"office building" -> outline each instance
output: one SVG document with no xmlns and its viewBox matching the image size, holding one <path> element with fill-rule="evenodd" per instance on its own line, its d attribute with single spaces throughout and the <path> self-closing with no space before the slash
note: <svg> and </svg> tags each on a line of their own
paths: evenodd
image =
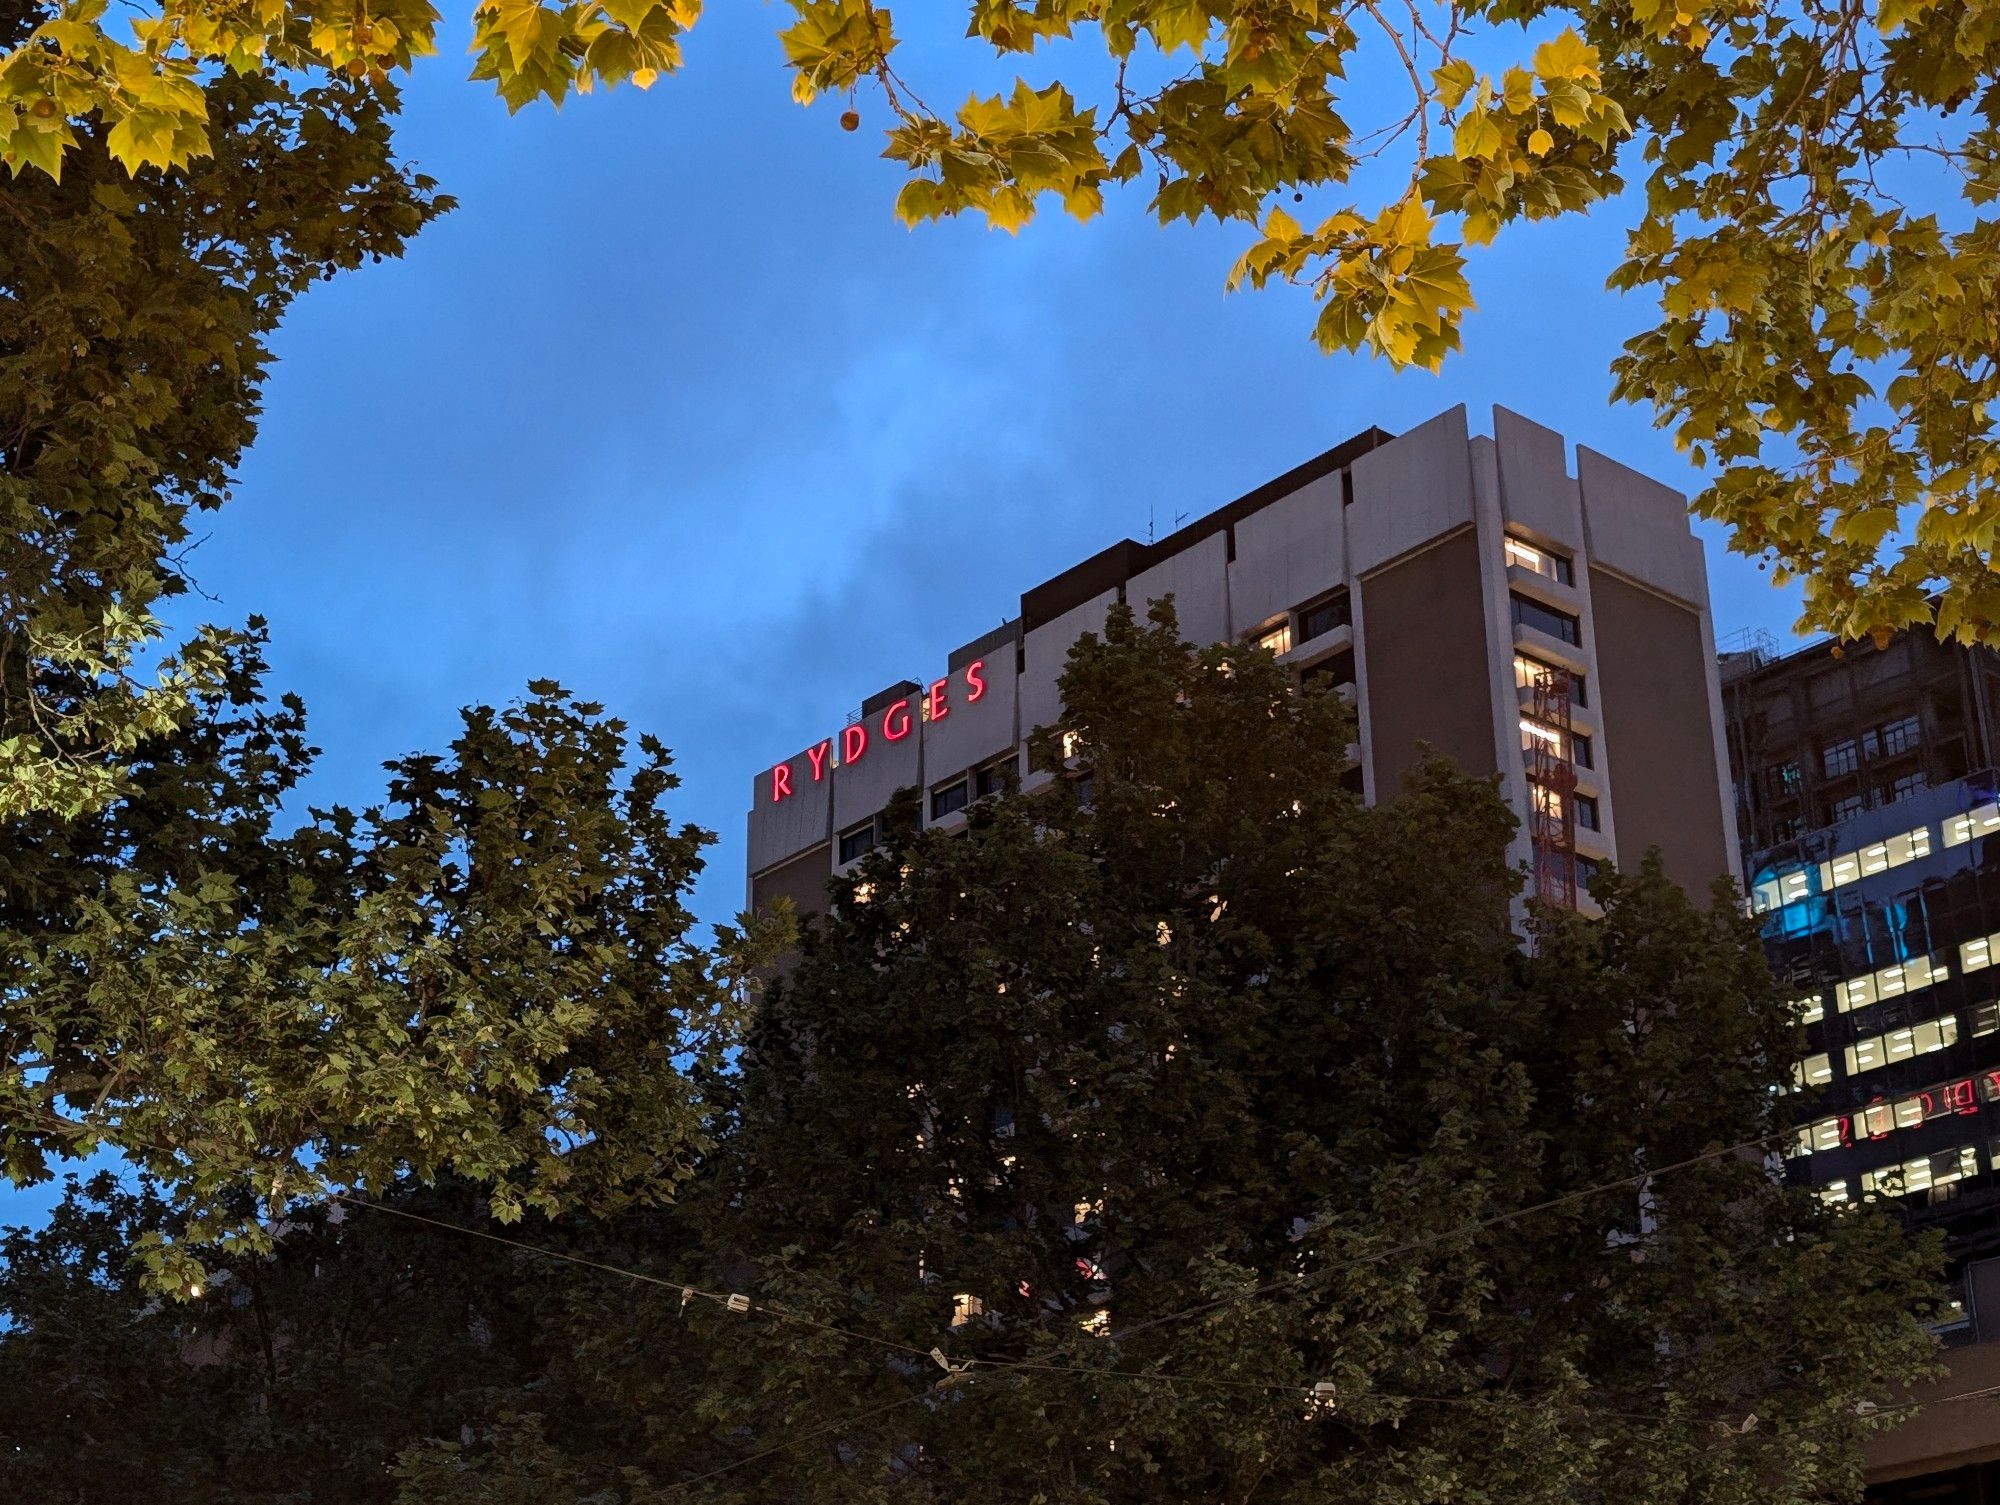
<svg viewBox="0 0 2000 1505">
<path fill-rule="evenodd" d="M 857 860 L 878 840 L 880 811 L 898 788 L 919 788 L 926 822 L 949 829 L 965 821 L 964 807 L 1014 775 L 1034 784 L 1023 753 L 1029 735 L 1059 718 L 1058 680 L 1070 646 L 1122 600 L 1137 611 L 1170 594 L 1189 640 L 1264 643 L 1303 678 L 1326 676 L 1351 695 L 1359 723 L 1354 776 L 1367 800 L 1392 794 L 1426 742 L 1477 774 L 1494 774 L 1522 820 L 1514 854 L 1545 899 L 1589 906 L 1579 891 L 1594 864 L 1661 850 L 1669 875 L 1696 890 L 1737 869 L 1704 557 L 1678 492 L 1583 447 L 1571 469 L 1561 435 L 1497 408 L 1491 437 L 1471 437 L 1462 407 L 1397 437 L 1372 428 L 1156 542 L 1122 541 L 1027 591 L 1004 625 L 942 655 L 941 665 L 868 695 L 845 724 L 755 776 L 749 823 L 749 900 L 755 907 L 784 894 L 809 911 L 823 907 L 827 877 Z"/>
<path fill-rule="evenodd" d="M 1721 664 L 1735 807 L 1752 909 L 1761 918 L 1767 954 L 1805 1024 L 1806 1048 L 1793 1069 L 1799 1128 L 1787 1154 L 1788 1176 L 1833 1203 L 1890 1200 L 1913 1228 L 1943 1234 L 1954 1306 L 1940 1330 L 1953 1347 L 1951 1376 L 1929 1393 L 1954 1394 L 2000 1382 L 2000 966 L 2000 656 L 1913 630 L 1880 645 L 1816 643 L 1780 657 L 1767 639 L 1727 643 Z M 2000 1500 L 2000 1402 L 1974 1401 L 1930 1408 L 1871 1448 L 1872 1499 L 1960 1505 Z"/>
</svg>

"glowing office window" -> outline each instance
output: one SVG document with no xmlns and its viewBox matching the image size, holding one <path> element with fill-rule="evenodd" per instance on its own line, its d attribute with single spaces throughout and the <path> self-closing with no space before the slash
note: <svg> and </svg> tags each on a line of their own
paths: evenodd
<svg viewBox="0 0 2000 1505">
<path fill-rule="evenodd" d="M 1835 1002 L 1841 1012 L 1920 991 L 1950 977 L 1949 968 L 1934 957 L 1919 957 L 1836 983 L 1834 990 Z"/>
<path fill-rule="evenodd" d="M 1962 972 L 1969 973 L 1987 968 L 1993 964 L 1995 946 L 2000 943 L 2000 933 L 1993 933 L 1963 942 L 1960 948 L 1960 963 Z"/>
<path fill-rule="evenodd" d="M 1929 826 L 1919 826 L 1851 852 L 1840 854 L 1818 866 L 1822 887 L 1830 890 L 1928 856 L 1932 850 Z"/>
<path fill-rule="evenodd" d="M 1845 1205 L 1850 1201 L 1846 1180 L 1835 1180 L 1815 1189 L 1816 1194 L 1823 1203 L 1835 1206 Z"/>
<path fill-rule="evenodd" d="M 2000 803 L 1986 803 L 1958 816 L 1947 819 L 1943 825 L 1943 843 L 1948 848 L 1964 844 L 1977 837 L 1991 834 L 2000 828 Z"/>
<path fill-rule="evenodd" d="M 977 1296 L 967 1293 L 954 1294 L 950 1324 L 955 1329 L 983 1315 L 984 1311 L 983 1301 Z"/>
<path fill-rule="evenodd" d="M 1831 1079 L 1832 1072 L 1829 1054 L 1823 1052 L 1809 1056 L 1794 1064 L 1793 1069 L 1795 1089 L 1802 1090 L 1827 1084 Z"/>
<path fill-rule="evenodd" d="M 1978 1150 L 1974 1144 L 1951 1149 L 1862 1173 L 1860 1179 L 1862 1195 L 1900 1196 L 1925 1191 L 1976 1176 L 1979 1170 Z"/>
<path fill-rule="evenodd" d="M 1844 1056 L 1847 1073 L 1851 1076 L 1876 1069 L 1886 1065 L 1930 1054 L 1956 1044 L 1958 1028 L 1956 1016 L 1949 1016 L 1859 1039 L 1845 1047 Z"/>
<path fill-rule="evenodd" d="M 1824 1017 L 1824 994 L 1815 993 L 1790 1001 L 1788 1006 L 1799 1024 L 1811 1024 L 1821 1021 Z"/>
</svg>

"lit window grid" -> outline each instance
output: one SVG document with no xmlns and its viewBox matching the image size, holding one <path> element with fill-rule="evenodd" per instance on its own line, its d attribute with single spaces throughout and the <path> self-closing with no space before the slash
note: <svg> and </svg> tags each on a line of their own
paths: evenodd
<svg viewBox="0 0 2000 1505">
<path fill-rule="evenodd" d="M 1818 864 L 1822 889 L 1831 890 L 1924 857 L 1932 851 L 1929 826 L 1920 826 Z"/>
<path fill-rule="evenodd" d="M 2000 803 L 1987 803 L 1958 816 L 1953 817 L 1943 822 L 1943 845 L 1948 848 L 1962 845 L 1978 837 L 1988 835 L 2000 829 Z"/>
<path fill-rule="evenodd" d="M 1942 1050 L 1956 1043 L 1958 1036 L 1958 1023 L 1955 1015 L 1947 1015 L 1878 1035 L 1863 1037 L 1844 1047 L 1844 1064 L 1849 1078 L 1902 1061 L 1913 1059 Z"/>
<path fill-rule="evenodd" d="M 1859 1179 L 1863 1195 L 1895 1196 L 1906 1195 L 1953 1183 L 1979 1174 L 1978 1146 L 1969 1144 L 1935 1154 L 1919 1157 L 1898 1164 L 1861 1172 Z"/>
<path fill-rule="evenodd" d="M 1919 957 L 1836 983 L 1834 990 L 1836 1005 L 1843 1012 L 1920 991 L 1950 977 L 1950 968 L 1932 957 Z"/>
</svg>

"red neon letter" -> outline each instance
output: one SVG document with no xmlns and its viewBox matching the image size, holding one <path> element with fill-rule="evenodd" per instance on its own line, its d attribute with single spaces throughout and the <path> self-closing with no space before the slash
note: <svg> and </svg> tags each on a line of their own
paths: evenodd
<svg viewBox="0 0 2000 1505">
<path fill-rule="evenodd" d="M 811 768 L 813 780 L 817 782 L 823 779 L 832 745 L 830 739 L 826 739 L 815 747 L 807 750 L 807 755 Z"/>
<path fill-rule="evenodd" d="M 790 763 L 781 763 L 773 768 L 771 776 L 771 787 L 772 803 L 777 803 L 792 794 Z"/>
<path fill-rule="evenodd" d="M 927 719 L 934 722 L 943 719 L 948 713 L 948 705 L 946 695 L 949 679 L 941 679 L 932 683 L 927 696 Z"/>
<path fill-rule="evenodd" d="M 1951 1083 L 1945 1090 L 1946 1102 L 1956 1114 L 1969 1115 L 1977 1112 L 1972 1079 L 1968 1078 Z"/>
<path fill-rule="evenodd" d="M 986 692 L 986 686 L 983 676 L 983 660 L 975 660 L 968 665 L 965 672 L 968 704 L 975 703 L 981 699 Z"/>
<path fill-rule="evenodd" d="M 909 734 L 911 727 L 907 698 L 895 702 L 885 710 L 881 726 L 882 734 L 885 740 L 892 742 L 901 740 Z"/>
<path fill-rule="evenodd" d="M 858 760 L 866 750 L 868 738 L 865 726 L 857 723 L 845 727 L 842 732 L 840 760 L 843 766 L 851 764 Z"/>
</svg>

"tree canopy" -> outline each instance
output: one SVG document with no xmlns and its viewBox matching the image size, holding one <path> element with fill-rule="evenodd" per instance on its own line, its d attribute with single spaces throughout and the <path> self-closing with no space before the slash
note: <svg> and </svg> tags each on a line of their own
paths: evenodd
<svg viewBox="0 0 2000 1505">
<path fill-rule="evenodd" d="M 199 1282 L 201 1249 L 235 1239 L 269 1242 L 263 1222 L 304 1194 L 452 1175 L 486 1183 L 497 1215 L 670 1195 L 710 1136 L 714 1111 L 704 1085 L 733 1043 L 751 949 L 725 927 L 713 947 L 699 940 L 685 902 L 709 834 L 671 822 L 663 801 L 676 782 L 664 748 L 546 683 L 515 707 L 469 709 L 448 754 L 392 762 L 384 800 L 359 812 L 335 806 L 288 831 L 281 806 L 311 763 L 300 705 L 264 703 L 255 644 L 229 650 L 227 682 L 186 729 L 147 740 L 118 798 L 87 816 L 22 815 L 0 845 L 0 1163 L 16 1183 L 46 1179 L 57 1161 L 106 1148 L 145 1168 L 177 1209 L 181 1241 L 146 1244 L 157 1277 L 172 1287 Z"/>
<path fill-rule="evenodd" d="M 1880 1207 L 1829 1208 L 1772 1170 L 1786 1105 L 1772 1093 L 1798 1032 L 1733 904 L 1696 905 L 1650 867 L 1599 882 L 1602 921 L 1549 920 L 1528 954 L 1510 936 L 1509 815 L 1491 786 L 1435 764 L 1372 810 L 1345 788 L 1346 707 L 1331 693 L 1296 695 L 1267 653 L 1188 648 L 1166 614 L 1148 626 L 1121 612 L 1075 652 L 1064 688 L 1075 759 L 1047 789 L 977 802 L 962 835 L 922 830 L 906 804 L 888 842 L 846 878 L 758 1009 L 713 1142 L 674 1204 L 548 1219 L 535 1209 L 497 1246 L 479 1188 L 404 1178 L 365 1210 L 298 1199 L 267 1249 L 235 1251 L 199 1301 L 154 1305 L 121 1257 L 134 1232 L 174 1222 L 171 1208 L 102 1184 L 75 1194 L 45 1230 L 15 1236 L 0 1291 L 0 1384 L 44 1369 L 72 1377 L 17 1414 L 0 1481 L 26 1497 L 117 1505 L 165 1477 L 206 1499 L 459 1505 L 956 1499 L 998 1502 L 1588 1500 L 1759 1505 L 1858 1498 L 1860 1438 L 1928 1362 L 1931 1249 L 1910 1246 Z M 91 1393 L 132 1398 L 130 1430 L 72 1437 Z M 121 1366 L 130 1353 L 160 1376 L 136 1393 Z M 747 1296 L 743 1311 L 680 1285 Z"/>
<path fill-rule="evenodd" d="M 1230 282 L 1294 281 L 1313 290 L 1319 344 L 1434 369 L 1456 348 L 1473 295 L 1466 254 L 1522 222 L 1589 212 L 1623 215 L 1630 235 L 1610 285 L 1656 300 L 1657 317 L 1615 363 L 1616 394 L 1646 403 L 1712 480 L 1696 507 L 1729 527 L 1735 547 L 1806 583 L 1806 624 L 1854 637 L 1928 619 L 1969 640 L 1999 638 L 2000 452 L 1991 411 L 2000 372 L 2000 227 L 1984 212 L 2000 192 L 2000 24 L 1990 3 L 1685 0 L 976 0 L 954 11 L 979 58 L 1025 69 L 1010 87 L 938 108 L 906 66 L 897 14 L 876 0 L 792 0 L 782 42 L 799 102 L 834 97 L 849 131 L 869 112 L 884 128 L 884 152 L 909 172 L 895 207 L 907 223 L 968 212 L 1013 231 L 1050 199 L 1084 219 L 1103 211 L 1106 189 L 1132 184 L 1163 223 L 1212 216 L 1249 232 Z M 306 8 L 166 0 L 119 29 L 100 0 L 62 0 L 0 41 L 0 156 L 17 174 L 56 175 L 98 150 L 136 172 L 184 167 L 227 137 L 210 78 L 243 71 L 342 80 L 379 91 L 435 46 L 439 17 L 427 0 L 336 0 Z M 474 8 L 473 71 L 514 107 L 674 72 L 700 0 L 484 0 Z M 1384 110 L 1353 79 L 1406 80 L 1406 101 Z M 935 11 L 904 9 L 905 26 L 935 25 Z"/>
</svg>

